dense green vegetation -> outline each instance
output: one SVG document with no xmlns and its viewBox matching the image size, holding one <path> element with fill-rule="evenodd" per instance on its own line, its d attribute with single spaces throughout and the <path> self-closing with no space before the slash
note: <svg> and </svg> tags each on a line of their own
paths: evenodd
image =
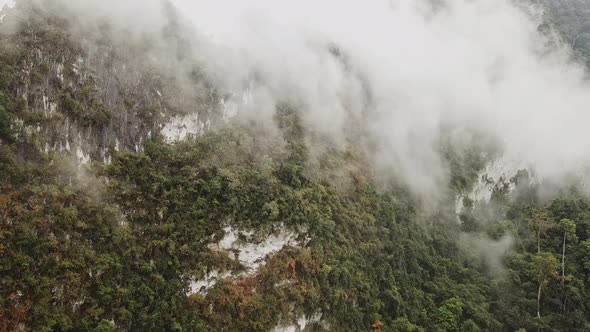
<svg viewBox="0 0 590 332">
<path fill-rule="evenodd" d="M 21 129 L 17 124 L 30 105 L 18 97 L 19 71 L 28 47 L 37 48 L 47 38 L 67 39 L 61 32 L 30 39 L 28 33 L 0 46 L 0 331 L 267 331 L 302 316 L 322 315 L 321 321 L 307 328 L 316 331 L 590 331 L 590 199 L 573 187 L 557 188 L 553 196 L 541 195 L 547 186 L 533 182 L 524 170 L 513 179 L 515 190 L 498 187 L 490 202 L 474 202 L 465 197 L 458 223 L 453 200 L 469 190 L 486 164 L 485 146 L 472 146 L 459 153 L 446 143 L 440 148 L 451 169 L 451 177 L 438 205 L 425 212 L 421 203 L 402 186 L 376 177 L 361 150 L 353 144 L 342 151 L 329 149 L 312 155 L 313 140 L 308 140 L 297 111 L 284 105 L 277 108 L 275 120 L 280 136 L 260 135 L 255 127 L 235 125 L 171 145 L 156 135 L 141 152 L 111 151 L 113 162 L 79 166 L 66 154 L 42 151 L 35 144 L 17 139 Z M 296 234 L 299 245 L 290 245 L 271 256 L 260 270 L 240 275 L 246 269 L 236 259 L 209 246 L 223 238 L 226 226 L 253 232 L 261 238 L 285 228 Z M 91 125 L 110 121 L 109 113 L 93 99 L 92 87 L 73 93 L 60 90 L 60 114 Z M 232 276 L 217 283 L 208 293 L 189 293 L 191 280 L 202 278 L 207 270 L 233 271 Z M 496 245 L 477 247 L 474 243 L 502 243 L 507 237 L 512 244 L 504 256 Z"/>
<path fill-rule="evenodd" d="M 490 206 L 466 208 L 462 219 L 477 218 L 478 223 L 458 225 L 451 214 L 442 214 L 429 226 L 421 224 L 408 194 L 399 190 L 377 191 L 372 178 L 360 169 L 351 170 L 352 183 L 346 188 L 335 188 L 315 175 L 330 169 L 310 171 L 305 165 L 306 149 L 298 135 L 296 112 L 280 111 L 278 119 L 286 124 L 288 143 L 284 150 L 265 147 L 246 129 L 228 129 L 171 146 L 156 139 L 148 144 L 144 153 L 117 152 L 111 165 L 88 171 L 101 181 L 79 176 L 57 155 L 38 154 L 33 162 L 20 160 L 13 145 L 3 144 L 1 195 L 2 226 L 0 255 L 3 330 L 12 330 L 21 324 L 31 330 L 197 330 L 266 331 L 290 315 L 323 313 L 332 330 L 369 330 L 374 321 L 384 322 L 383 331 L 454 330 L 586 330 L 588 326 L 588 287 L 590 271 L 590 201 L 574 193 L 544 204 L 536 200 L 535 187 L 522 178 L 514 200 L 508 200 L 499 192 L 489 205 L 497 205 L 492 214 L 479 215 Z M 237 262 L 206 247 L 226 224 L 263 233 L 281 225 L 311 239 L 305 247 L 288 247 L 272 257 L 258 273 L 236 280 L 231 278 L 218 284 L 209 294 L 186 296 L 190 275 L 200 276 L 204 266 L 240 270 Z M 506 270 L 494 275 L 478 258 L 462 250 L 455 238 L 470 224 L 469 232 L 499 238 L 506 233 L 514 235 L 515 251 L 506 258 Z M 329 158 L 360 165 L 357 155 L 331 153 Z M 565 265 L 560 267 L 565 249 Z"/>
</svg>

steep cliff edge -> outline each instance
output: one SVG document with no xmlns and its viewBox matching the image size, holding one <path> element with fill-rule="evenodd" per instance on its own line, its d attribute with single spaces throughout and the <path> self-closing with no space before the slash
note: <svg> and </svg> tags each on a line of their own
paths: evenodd
<svg viewBox="0 0 590 332">
<path fill-rule="evenodd" d="M 6 108 L 13 120 L 18 140 L 34 144 L 44 151 L 63 151 L 75 156 L 81 163 L 92 160 L 107 161 L 110 157 L 109 148 L 140 151 L 147 139 L 159 135 L 164 127 L 168 137 L 180 136 L 179 131 L 195 134 L 208 128 L 219 112 L 221 101 L 214 88 L 210 87 L 192 59 L 189 37 L 180 35 L 174 9 L 168 7 L 161 33 L 167 38 L 145 36 L 125 38 L 133 31 L 122 31 L 106 22 L 78 22 L 68 10 L 50 1 L 40 5 L 33 1 L 20 1 L 15 8 L 5 8 L 0 29 L 0 88 L 6 95 Z M 193 119 L 188 124 L 178 121 L 178 117 Z"/>
</svg>

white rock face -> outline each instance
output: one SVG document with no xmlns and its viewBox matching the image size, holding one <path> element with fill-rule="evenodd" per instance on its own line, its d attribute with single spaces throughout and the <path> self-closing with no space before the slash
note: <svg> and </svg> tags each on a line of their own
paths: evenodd
<svg viewBox="0 0 590 332">
<path fill-rule="evenodd" d="M 80 165 L 90 164 L 90 158 L 89 154 L 84 152 L 79 146 L 76 150 L 76 155 Z"/>
<path fill-rule="evenodd" d="M 279 233 L 271 234 L 260 243 L 248 242 L 252 240 L 253 233 L 240 231 L 231 227 L 227 227 L 224 229 L 226 236 L 218 243 L 210 246 L 210 250 L 225 251 L 232 256 L 231 252 L 235 252 L 238 260 L 243 265 L 250 271 L 255 271 L 263 265 L 266 257 L 280 250 L 286 246 L 295 246 L 299 245 L 295 240 L 297 234 L 281 229 Z M 241 234 L 249 240 L 244 243 L 238 239 Z"/>
<path fill-rule="evenodd" d="M 163 125 L 161 132 L 168 143 L 172 143 L 203 134 L 210 126 L 209 121 L 202 121 L 197 113 L 193 113 L 184 115 L 172 117 L 168 122 Z M 226 100 L 222 99 L 219 103 L 222 121 L 228 122 L 239 113 L 239 108 L 249 103 L 250 90 L 246 90 L 238 97 L 229 98 Z M 161 97 L 161 94 L 158 90 L 157 92 Z"/>
<path fill-rule="evenodd" d="M 491 198 L 493 191 L 501 186 L 508 185 L 510 192 L 514 189 L 515 183 L 511 182 L 511 180 L 520 170 L 528 170 L 533 181 L 537 180 L 530 171 L 534 169 L 532 163 L 519 160 L 503 157 L 491 163 L 479 174 L 477 183 L 471 192 L 466 196 L 475 202 L 483 201 L 484 202 L 489 202 Z M 464 198 L 461 196 L 456 199 L 456 213 L 460 214 L 463 208 L 463 204 Z"/>
<path fill-rule="evenodd" d="M 308 319 L 304 316 L 300 316 L 294 324 L 288 325 L 281 325 L 274 328 L 271 332 L 299 332 L 303 331 L 309 325 L 317 323 L 321 321 L 322 315 L 321 313 L 317 313 Z"/>
<path fill-rule="evenodd" d="M 162 127 L 161 132 L 165 138 L 168 143 L 171 143 L 183 140 L 191 136 L 199 135 L 203 133 L 207 126 L 207 124 L 199 120 L 198 114 L 187 114 L 189 115 L 177 116 L 172 118 Z"/>
<path fill-rule="evenodd" d="M 254 242 L 253 237 L 253 232 L 249 232 L 241 231 L 232 227 L 225 227 L 225 236 L 218 243 L 209 245 L 209 250 L 224 252 L 229 256 L 238 260 L 247 270 L 236 277 L 241 277 L 249 275 L 255 272 L 265 264 L 267 258 L 273 254 L 281 250 L 286 246 L 298 246 L 301 244 L 296 241 L 297 234 L 286 230 L 283 228 L 277 233 L 270 234 L 260 242 Z M 206 294 L 220 280 L 227 278 L 231 276 L 231 271 L 221 272 L 218 270 L 214 270 L 206 274 L 205 278 L 191 282 L 188 295 L 199 293 Z M 241 241 L 239 237 L 245 237 L 247 241 Z"/>
<path fill-rule="evenodd" d="M 498 185 L 505 183 L 509 183 L 510 189 L 511 191 L 515 185 L 509 181 L 521 170 L 528 170 L 532 169 L 532 164 L 526 162 L 513 159 L 501 158 L 500 159 L 490 164 L 486 168 L 480 175 L 478 183 L 470 195 L 470 198 L 476 201 L 489 201 L 491 197 L 494 188 Z"/>
</svg>

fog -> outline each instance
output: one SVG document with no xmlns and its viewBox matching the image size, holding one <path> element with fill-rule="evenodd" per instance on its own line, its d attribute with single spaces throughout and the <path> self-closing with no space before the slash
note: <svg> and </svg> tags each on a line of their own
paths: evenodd
<svg viewBox="0 0 590 332">
<path fill-rule="evenodd" d="M 3 6 L 7 5 L 11 7 L 14 6 L 14 0 L 0 0 L 0 8 L 5 7 Z"/>
<path fill-rule="evenodd" d="M 539 173 L 547 177 L 559 176 L 566 171 L 575 171 L 590 159 L 590 138 L 586 126 L 590 92 L 583 67 L 571 61 L 568 50 L 556 40 L 539 32 L 541 10 L 504 0 L 386 1 L 323 0 L 279 1 L 264 0 L 234 1 L 176 0 L 176 4 L 200 32 L 216 46 L 202 53 L 208 70 L 230 91 L 249 89 L 252 97 L 244 110 L 256 118 L 268 117 L 274 102 L 285 99 L 295 102 L 304 111 L 307 127 L 327 135 L 336 143 L 346 141 L 351 122 L 362 128 L 362 139 L 377 169 L 383 174 L 396 174 L 418 192 L 431 192 L 445 180 L 446 170 L 439 152 L 441 129 L 449 129 L 453 134 L 468 140 L 471 133 L 481 133 L 500 141 L 506 158 L 523 160 L 534 165 Z M 335 46 L 342 56 L 333 56 Z"/>
<path fill-rule="evenodd" d="M 451 134 L 458 149 L 480 136 L 490 137 L 501 145 L 506 158 L 533 164 L 544 177 L 557 177 L 566 172 L 578 170 L 590 160 L 590 135 L 586 127 L 588 116 L 586 109 L 590 102 L 590 89 L 582 66 L 571 61 L 570 51 L 555 38 L 541 34 L 538 29 L 542 12 L 537 8 L 505 0 L 318 0 L 173 0 L 186 24 L 186 29 L 194 29 L 193 55 L 213 83 L 237 105 L 238 117 L 271 126 L 276 103 L 288 102 L 300 109 L 308 132 L 321 134 L 326 142 L 342 148 L 351 142 L 362 146 L 379 175 L 401 179 L 419 194 L 435 192 L 447 179 L 448 170 L 440 154 L 441 134 Z M 126 29 L 123 39 L 138 33 L 151 36 L 157 44 L 162 35 L 155 32 L 164 24 L 163 5 L 167 0 L 88 1 L 63 1 L 83 23 L 95 18 L 108 19 Z"/>
</svg>

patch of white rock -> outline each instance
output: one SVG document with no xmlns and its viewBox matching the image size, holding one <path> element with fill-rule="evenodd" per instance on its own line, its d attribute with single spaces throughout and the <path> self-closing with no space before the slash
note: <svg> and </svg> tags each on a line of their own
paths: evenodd
<svg viewBox="0 0 590 332">
<path fill-rule="evenodd" d="M 215 251 L 224 252 L 229 256 L 238 260 L 247 270 L 236 276 L 237 277 L 247 276 L 255 272 L 264 265 L 267 259 L 273 254 L 281 250 L 288 245 L 293 247 L 301 245 L 296 239 L 297 235 L 293 232 L 287 230 L 282 226 L 279 232 L 268 235 L 266 238 L 259 242 L 253 242 L 253 232 L 249 232 L 241 231 L 232 227 L 227 227 L 224 229 L 225 235 L 222 240 L 217 243 L 209 245 L 209 249 Z M 190 292 L 186 295 L 190 295 L 198 293 L 205 294 L 219 281 L 232 276 L 231 272 L 227 271 L 222 272 L 217 270 L 207 272 L 204 278 L 197 280 L 193 280 L 190 284 Z M 248 239 L 248 241 L 241 241 L 240 237 Z"/>
<path fill-rule="evenodd" d="M 537 181 L 532 170 L 534 169 L 531 163 L 520 160 L 504 157 L 502 157 L 491 163 L 479 174 L 477 183 L 473 189 L 466 197 L 467 197 L 475 202 L 489 202 L 494 191 L 496 189 L 502 186 L 508 186 L 508 190 L 512 191 L 516 184 L 511 180 L 517 175 L 520 170 L 528 170 L 532 181 Z M 463 208 L 464 196 L 459 196 L 456 201 L 456 213 L 460 214 Z"/>
<path fill-rule="evenodd" d="M 321 313 L 317 313 L 310 317 L 306 317 L 305 315 L 299 316 L 293 324 L 284 325 L 280 325 L 274 328 L 271 332 L 301 332 L 305 330 L 305 328 L 313 324 L 322 323 L 322 325 L 326 325 L 321 321 L 323 315 Z M 328 328 L 324 326 L 325 330 Z"/>
</svg>

